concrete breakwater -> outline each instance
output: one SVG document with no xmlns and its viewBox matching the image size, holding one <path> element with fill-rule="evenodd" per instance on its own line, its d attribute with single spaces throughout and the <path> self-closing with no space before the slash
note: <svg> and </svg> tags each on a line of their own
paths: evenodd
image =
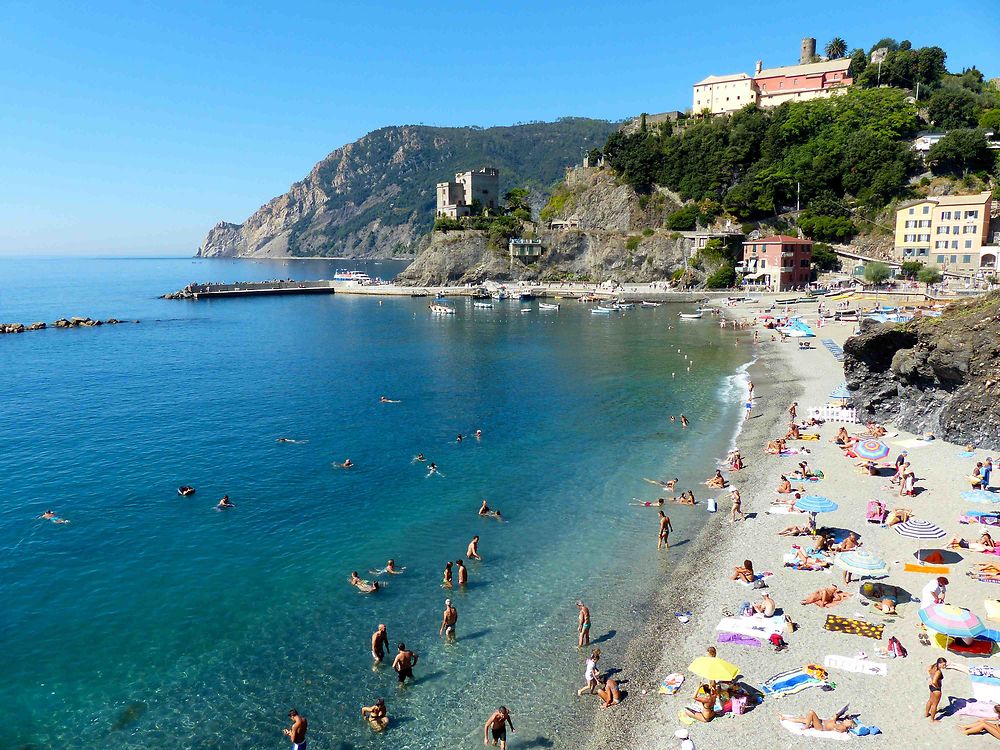
<svg viewBox="0 0 1000 750">
<path fill-rule="evenodd" d="M 54 328 L 60 328 L 64 329 L 86 327 L 96 327 L 106 325 L 114 325 L 131 322 L 138 324 L 140 320 L 128 321 L 112 318 L 106 320 L 94 319 L 87 317 L 74 317 L 70 318 L 61 318 L 51 323 L 37 322 L 29 324 L 17 323 L 0 323 L 0 334 L 10 334 Z"/>
</svg>

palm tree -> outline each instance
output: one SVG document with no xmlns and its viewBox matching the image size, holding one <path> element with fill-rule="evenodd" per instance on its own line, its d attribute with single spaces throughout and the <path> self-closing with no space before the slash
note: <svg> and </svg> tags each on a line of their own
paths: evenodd
<svg viewBox="0 0 1000 750">
<path fill-rule="evenodd" d="M 825 50 L 826 54 L 829 59 L 837 59 L 842 58 L 845 56 L 847 48 L 846 42 L 840 37 L 835 37 L 826 45 Z"/>
</svg>

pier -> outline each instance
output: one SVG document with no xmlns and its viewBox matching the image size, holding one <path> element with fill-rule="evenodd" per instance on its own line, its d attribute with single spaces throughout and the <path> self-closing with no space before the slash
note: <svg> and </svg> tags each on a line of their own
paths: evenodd
<svg viewBox="0 0 1000 750">
<path fill-rule="evenodd" d="M 163 295 L 163 299 L 202 299 L 232 297 L 301 294 L 333 294 L 337 291 L 334 282 L 326 280 L 303 281 L 283 280 L 274 281 L 221 283 L 216 284 L 210 283 L 206 284 L 192 283 L 179 291 Z"/>
</svg>

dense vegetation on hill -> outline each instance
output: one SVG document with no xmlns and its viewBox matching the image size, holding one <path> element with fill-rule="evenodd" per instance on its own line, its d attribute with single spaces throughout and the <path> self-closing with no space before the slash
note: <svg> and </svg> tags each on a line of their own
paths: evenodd
<svg viewBox="0 0 1000 750">
<path fill-rule="evenodd" d="M 696 118 L 611 135 L 603 151 L 609 166 L 640 193 L 649 193 L 656 184 L 678 192 L 682 198 L 696 202 L 699 219 L 706 222 L 724 210 L 744 221 L 769 217 L 802 206 L 799 227 L 817 239 L 846 241 L 857 229 L 850 216 L 855 209 L 873 211 L 911 193 L 911 179 L 929 167 L 937 175 L 963 176 L 974 172 L 985 182 L 997 175 L 997 152 L 988 150 L 984 132 L 1000 127 L 1000 89 L 974 68 L 952 76 L 945 69 L 946 52 L 937 47 L 912 49 L 908 43 L 885 39 L 873 46 L 888 50 L 880 66 L 869 62 L 869 53 L 857 49 L 851 56 L 856 85 L 844 94 L 827 99 L 789 103 L 767 110 L 751 105 L 729 116 Z M 931 149 L 925 166 L 909 146 L 916 132 L 932 127 L 950 133 Z M 834 39 L 826 48 L 846 57 L 844 40 Z M 679 217 L 687 225 L 692 216 Z"/>
<path fill-rule="evenodd" d="M 534 203 L 543 203 L 553 185 L 563 177 L 565 167 L 579 162 L 585 150 L 602 144 L 618 124 L 587 118 L 564 118 L 554 122 L 538 122 L 491 128 L 469 127 L 396 126 L 379 129 L 335 151 L 319 162 L 305 179 L 293 185 L 288 193 L 272 200 L 241 224 L 220 223 L 206 238 L 199 253 L 203 255 L 271 255 L 332 256 L 386 254 L 412 251 L 434 222 L 435 183 L 452 178 L 457 172 L 489 165 L 501 170 L 501 188 L 530 187 Z"/>
</svg>

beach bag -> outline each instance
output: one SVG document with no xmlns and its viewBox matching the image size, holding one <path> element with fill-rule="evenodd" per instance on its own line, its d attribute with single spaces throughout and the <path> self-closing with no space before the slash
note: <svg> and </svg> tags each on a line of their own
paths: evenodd
<svg viewBox="0 0 1000 750">
<path fill-rule="evenodd" d="M 732 714 L 735 716 L 740 716 L 744 714 L 747 703 L 747 697 L 745 696 L 732 697 L 731 702 Z"/>
<path fill-rule="evenodd" d="M 907 656 L 907 652 L 898 639 L 894 636 L 889 638 L 887 649 L 889 653 L 896 657 L 900 657 L 904 658 Z"/>
</svg>

